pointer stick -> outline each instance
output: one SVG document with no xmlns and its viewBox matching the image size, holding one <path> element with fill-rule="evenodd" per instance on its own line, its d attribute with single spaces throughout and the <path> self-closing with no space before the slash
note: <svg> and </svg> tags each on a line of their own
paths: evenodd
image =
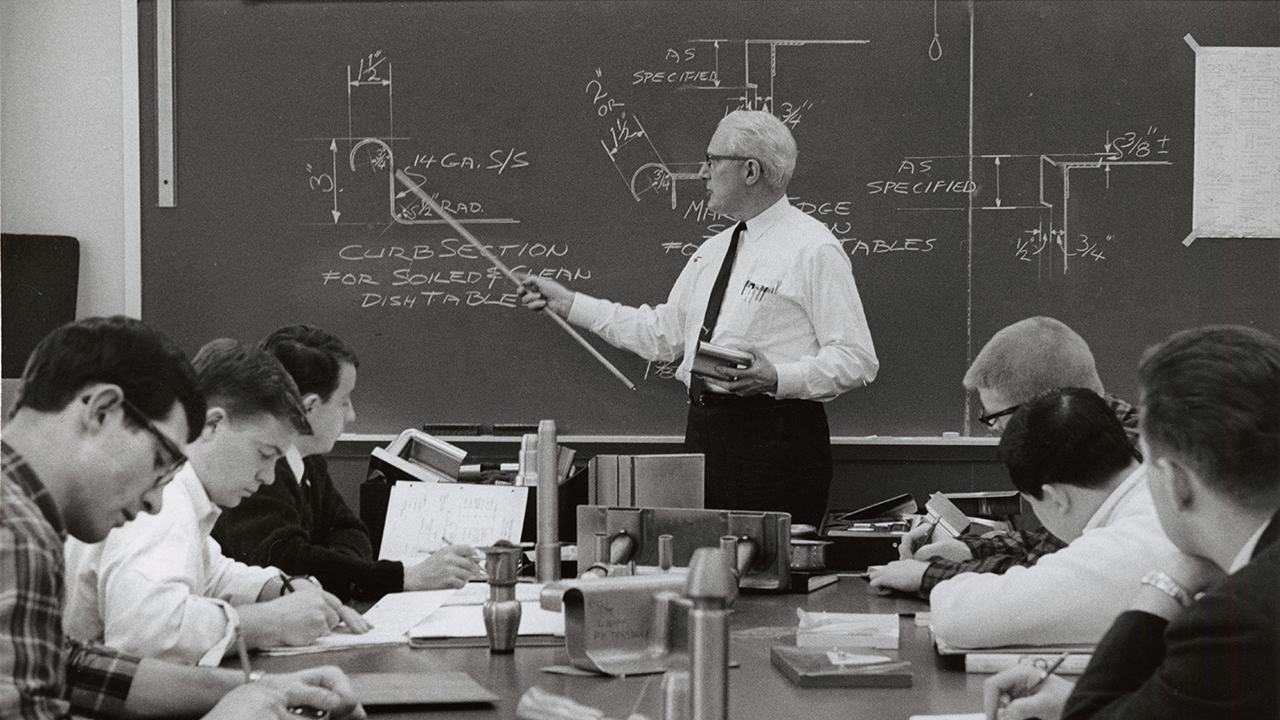
<svg viewBox="0 0 1280 720">
<path fill-rule="evenodd" d="M 442 219 L 446 222 L 507 278 L 520 288 L 524 288 L 524 283 L 501 260 L 455 219 L 444 211 L 442 207 L 419 186 L 412 181 L 402 170 L 396 170 L 395 177 L 426 204 Z M 616 377 L 630 389 L 635 390 L 635 385 L 619 370 L 591 345 L 564 319 L 548 308 L 545 313 L 555 321 L 563 330 L 569 334 Z"/>
</svg>

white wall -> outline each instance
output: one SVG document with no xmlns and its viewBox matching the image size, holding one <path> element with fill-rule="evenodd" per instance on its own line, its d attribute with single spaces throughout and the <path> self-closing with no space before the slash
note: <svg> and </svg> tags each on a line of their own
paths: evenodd
<svg viewBox="0 0 1280 720">
<path fill-rule="evenodd" d="M 81 252 L 77 317 L 111 314 L 140 315 L 138 254 L 136 0 L 0 0 L 0 226 L 5 232 L 71 235 L 79 239 Z"/>
</svg>

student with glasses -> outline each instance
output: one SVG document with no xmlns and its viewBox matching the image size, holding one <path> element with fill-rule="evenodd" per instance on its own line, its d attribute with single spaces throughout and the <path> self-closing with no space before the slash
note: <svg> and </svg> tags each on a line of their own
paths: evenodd
<svg viewBox="0 0 1280 720">
<path fill-rule="evenodd" d="M 227 558 L 209 532 L 224 509 L 233 507 L 275 478 L 275 464 L 303 433 L 311 432 L 294 382 L 271 354 L 226 338 L 205 344 L 193 361 L 199 385 L 208 405 L 199 435 L 187 449 L 190 458 L 164 492 L 164 507 L 158 512 L 112 534 L 105 542 L 90 545 L 73 540 L 66 546 L 69 582 L 65 626 L 70 637 L 103 642 L 139 655 L 188 664 L 218 665 L 235 646 L 237 635 L 251 648 L 309 644 L 345 619 L 353 631 L 360 632 L 363 626 L 350 626 L 359 617 L 315 583 L 301 577 L 289 583 L 300 591 L 286 594 L 278 567 L 250 566 Z"/>
<path fill-rule="evenodd" d="M 874 380 L 879 366 L 848 256 L 826 226 L 790 204 L 785 194 L 797 161 L 796 144 L 787 126 L 768 112 L 739 110 L 724 116 L 709 142 L 699 176 L 706 182 L 707 208 L 725 220 L 724 229 L 703 243 L 683 269 L 663 304 L 629 307 L 575 292 L 549 279 L 529 275 L 521 300 L 530 309 L 547 308 L 618 346 L 653 361 L 680 362 L 676 376 L 690 387 L 685 441 L 689 451 L 705 454 L 705 507 L 791 513 L 793 523 L 818 524 L 824 515 L 832 471 L 829 429 L 823 403 Z M 720 366 L 718 380 L 690 373 L 700 341 L 748 353 L 752 359 L 744 368 Z"/>
<path fill-rule="evenodd" d="M 1094 391 L 1110 405 L 1136 446 L 1138 417 L 1136 409 L 1127 402 L 1105 392 L 1092 352 L 1084 339 L 1067 325 L 1053 318 L 1037 315 L 1012 324 L 998 331 L 984 346 L 972 363 L 963 380 L 964 389 L 978 394 L 982 410 L 978 420 L 998 433 L 1019 404 L 1045 391 L 1060 387 L 1081 387 Z"/>
<path fill-rule="evenodd" d="M 310 705 L 332 711 L 337 716 L 363 717 L 344 675 L 333 667 L 265 678 L 245 687 L 241 671 L 178 666 L 68 639 L 63 630 L 65 566 L 63 544 L 68 535 L 82 542 L 97 542 L 141 514 L 160 511 L 164 488 L 184 459 L 184 445 L 198 436 L 207 407 L 185 355 L 158 331 L 137 320 L 115 317 L 86 319 L 60 327 L 41 341 L 28 360 L 15 408 L 3 428 L 3 471 L 0 475 L 0 671 L 0 717 L 28 720 L 53 720 L 71 717 L 190 716 L 207 711 L 206 720 L 264 719 L 284 716 L 286 705 Z"/>
<path fill-rule="evenodd" d="M 985 648 L 1012 645 L 1092 644 L 1097 641 L 1129 602 L 1136 587 L 1147 573 L 1164 567 L 1177 553 L 1160 525 L 1137 450 L 1131 444 L 1110 407 L 1092 389 L 1060 387 L 1020 404 L 1001 435 L 998 453 L 1012 484 L 1042 524 L 1068 546 L 1041 558 L 1031 567 L 1014 567 L 1003 573 L 961 573 L 936 585 L 930 596 L 933 635 L 940 644 L 963 648 Z M 882 573 L 892 573 L 897 565 L 916 562 L 899 560 L 872 576 L 872 587 L 879 587 Z"/>
<path fill-rule="evenodd" d="M 1124 400 L 1105 393 L 1092 353 L 1084 339 L 1068 326 L 1053 318 L 1038 316 L 1022 320 L 999 330 L 982 348 L 962 380 L 965 388 L 978 394 L 983 410 L 978 419 L 998 435 L 1021 404 L 1048 390 L 1063 387 L 1087 388 L 1098 394 L 1118 418 L 1132 445 L 1137 446 L 1137 410 Z M 931 527 L 924 524 L 905 536 L 900 546 L 900 561 L 890 570 L 879 573 L 879 587 L 907 592 L 917 592 L 927 598 L 938 583 L 964 572 L 1002 573 L 1014 567 L 1030 567 L 1043 557 L 1067 546 L 1046 528 L 1006 533 L 999 532 L 933 541 Z"/>
</svg>

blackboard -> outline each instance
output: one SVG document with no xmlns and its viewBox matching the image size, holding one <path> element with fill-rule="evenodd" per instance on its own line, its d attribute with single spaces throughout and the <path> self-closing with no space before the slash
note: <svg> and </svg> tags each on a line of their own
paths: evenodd
<svg viewBox="0 0 1280 720">
<path fill-rule="evenodd" d="M 976 409 L 959 382 L 972 356 L 999 327 L 1037 313 L 1059 317 L 1090 341 L 1109 391 L 1133 398 L 1136 362 L 1144 348 L 1179 328 L 1213 322 L 1245 323 L 1280 333 L 1280 243 L 1266 239 L 1205 239 L 1182 245 L 1191 225 L 1196 57 L 1184 35 L 1204 46 L 1275 45 L 1280 37 L 1280 5 L 1273 2 L 458 2 L 261 2 L 186 0 L 174 4 L 176 208 L 156 208 L 155 7 L 140 2 L 143 314 L 191 350 L 219 335 L 254 341 L 281 324 L 307 322 L 330 328 L 355 346 L 363 358 L 353 433 L 389 433 L 426 422 L 506 423 L 555 418 L 563 434 L 680 434 L 684 424 L 683 388 L 665 367 L 595 342 L 639 387 L 630 392 L 548 320 L 517 307 L 510 287 L 390 179 L 393 168 L 405 169 L 513 267 L 552 274 L 578 290 L 632 304 L 661 302 L 692 248 L 726 224 L 705 212 L 702 183 L 693 177 L 718 118 L 735 107 L 769 108 L 792 126 L 802 154 L 788 195 L 831 228 L 850 255 L 882 366 L 878 380 L 828 405 L 835 435 L 927 435 L 970 430 Z"/>
</svg>

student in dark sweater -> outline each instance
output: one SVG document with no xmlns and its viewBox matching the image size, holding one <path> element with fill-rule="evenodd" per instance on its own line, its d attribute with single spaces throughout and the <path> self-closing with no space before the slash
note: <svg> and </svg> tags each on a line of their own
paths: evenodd
<svg viewBox="0 0 1280 720">
<path fill-rule="evenodd" d="M 323 455 L 331 450 L 348 422 L 356 418 L 351 398 L 356 383 L 359 362 L 354 352 L 338 338 L 319 328 L 297 324 L 276 330 L 261 345 L 281 361 L 297 384 L 314 435 L 298 437 L 297 444 L 275 467 L 276 481 L 222 514 L 212 534 L 229 556 L 249 564 L 279 567 L 287 573 L 314 576 L 329 591 L 341 598 L 375 599 L 389 592 L 460 587 L 480 572 L 470 547 L 459 545 L 440 550 L 425 561 L 407 566 L 398 561 L 374 560 L 368 531 L 333 485 Z"/>
<path fill-rule="evenodd" d="M 1250 327 L 1210 327 L 1178 333 L 1146 354 L 1140 364 L 1142 442 L 1150 491 L 1163 529 L 1182 553 L 1168 567 L 1145 576 L 1127 612 L 1121 614 L 1098 646 L 1077 684 L 1053 676 L 1040 686 L 1041 671 L 1020 665 L 987 680 L 983 701 L 988 718 L 1006 720 L 1039 717 L 1047 720 L 1156 719 L 1277 718 L 1280 704 L 1280 341 Z"/>
</svg>

